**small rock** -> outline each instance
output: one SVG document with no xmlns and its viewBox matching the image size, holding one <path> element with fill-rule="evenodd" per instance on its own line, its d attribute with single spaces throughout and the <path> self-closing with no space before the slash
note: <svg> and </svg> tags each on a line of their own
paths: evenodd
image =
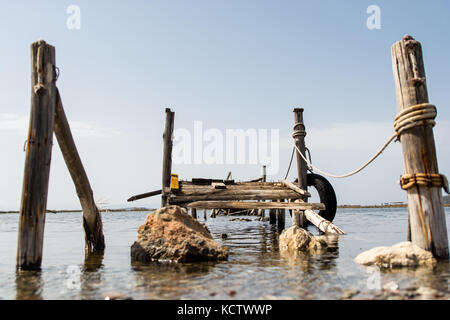
<svg viewBox="0 0 450 320">
<path fill-rule="evenodd" d="M 399 293 L 398 288 L 399 290 L 399 288 L 398 284 L 393 281 L 391 281 L 382 286 L 385 291 L 396 293 Z"/>
<path fill-rule="evenodd" d="M 326 241 L 319 237 L 314 236 L 306 230 L 297 226 L 293 226 L 285 230 L 284 229 L 279 238 L 279 248 L 281 254 L 290 253 L 294 253 L 300 251 L 311 253 L 322 253 L 327 247 Z"/>
<path fill-rule="evenodd" d="M 125 300 L 126 298 L 127 297 L 123 294 L 119 292 L 106 292 L 101 295 L 102 300 Z"/>
<path fill-rule="evenodd" d="M 437 293 L 437 292 L 435 289 L 423 286 L 421 287 L 419 287 L 417 291 L 415 292 L 421 296 L 421 299 L 433 299 L 436 297 Z"/>
<path fill-rule="evenodd" d="M 422 249 L 411 242 L 407 241 L 396 244 L 391 247 L 377 247 L 359 254 L 354 260 L 357 263 L 364 265 L 376 265 L 384 268 L 407 267 L 416 267 L 422 265 L 434 266 L 437 262 L 430 252 Z"/>
<path fill-rule="evenodd" d="M 235 296 L 237 292 L 234 290 L 230 290 L 228 293 L 229 296 L 231 297 Z"/>
<path fill-rule="evenodd" d="M 360 291 L 356 289 L 354 290 L 351 289 L 349 290 L 344 291 L 343 296 L 342 294 L 342 299 L 349 299 L 354 298 L 352 297 L 360 293 Z"/>
</svg>

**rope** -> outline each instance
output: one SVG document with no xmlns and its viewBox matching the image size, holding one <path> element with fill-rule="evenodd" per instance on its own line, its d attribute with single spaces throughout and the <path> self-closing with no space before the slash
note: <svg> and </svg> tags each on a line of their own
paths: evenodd
<svg viewBox="0 0 450 320">
<path fill-rule="evenodd" d="M 434 187 L 443 188 L 449 194 L 449 189 L 448 182 L 447 178 L 443 175 L 439 174 L 419 173 L 415 173 L 413 174 L 406 174 L 400 177 L 400 184 L 402 189 L 407 190 L 413 187 L 418 185 L 423 186 L 430 186 Z"/>
<path fill-rule="evenodd" d="M 334 178 L 345 178 L 357 174 L 365 168 L 377 158 L 388 146 L 395 138 L 399 139 L 402 132 L 413 127 L 420 126 L 424 126 L 428 125 L 432 127 L 436 124 L 434 120 L 437 114 L 436 107 L 433 105 L 427 103 L 423 103 L 405 109 L 397 115 L 394 121 L 394 128 L 395 132 L 377 152 L 377 153 L 373 156 L 365 163 L 362 166 L 355 170 L 346 174 L 340 175 L 331 174 L 321 170 L 311 164 L 295 144 L 294 147 L 306 163 L 309 166 L 323 175 Z"/>
<path fill-rule="evenodd" d="M 292 151 L 289 164 L 284 180 L 286 180 L 290 171 L 291 166 L 293 159 L 295 148 L 293 148 Z"/>
</svg>

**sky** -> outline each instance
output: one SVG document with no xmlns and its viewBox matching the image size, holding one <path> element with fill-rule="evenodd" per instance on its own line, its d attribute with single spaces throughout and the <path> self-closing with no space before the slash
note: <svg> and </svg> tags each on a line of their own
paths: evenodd
<svg viewBox="0 0 450 320">
<path fill-rule="evenodd" d="M 100 207 L 159 206 L 159 196 L 127 204 L 127 197 L 161 188 L 162 142 L 165 115 L 164 110 L 168 107 L 175 111 L 175 127 L 193 133 L 195 122 L 200 120 L 204 130 L 212 129 L 223 133 L 230 129 L 279 130 L 279 169 L 267 177 L 273 181 L 284 179 L 292 149 L 293 108 L 303 107 L 307 135 L 305 139 L 315 165 L 325 171 L 340 174 L 354 170 L 371 157 L 393 132 L 392 124 L 397 110 L 390 47 L 408 33 L 422 43 L 430 103 L 437 105 L 438 113 L 434 130 L 440 173 L 450 173 L 450 101 L 448 97 L 450 66 L 450 44 L 448 40 L 450 3 L 446 1 L 203 1 L 42 1 L 0 2 L 0 35 L 3 40 L 0 71 L 0 210 L 19 210 L 25 155 L 23 148 L 26 139 L 30 107 L 30 43 L 42 39 L 56 48 L 56 63 L 61 72 L 57 82 L 78 150 L 91 183 L 95 198 Z M 330 178 L 340 204 L 373 204 L 405 200 L 406 195 L 396 182 L 404 170 L 400 143 L 388 147 L 381 157 L 358 175 L 345 179 Z M 80 208 L 74 187 L 55 138 L 51 167 L 47 208 L 52 209 Z M 173 164 L 172 171 L 182 179 L 197 177 L 224 178 L 230 170 L 237 181 L 260 177 L 261 164 Z M 380 7 L 380 29 L 369 29 L 367 8 L 372 5 Z M 79 28 L 68 28 L 74 12 L 67 9 L 74 5 L 79 9 Z M 288 178 L 295 179 L 295 164 Z"/>
</svg>

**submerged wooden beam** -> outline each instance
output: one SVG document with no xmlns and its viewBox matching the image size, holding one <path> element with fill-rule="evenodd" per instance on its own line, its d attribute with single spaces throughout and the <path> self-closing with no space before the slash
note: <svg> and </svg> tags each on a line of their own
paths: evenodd
<svg viewBox="0 0 450 320">
<path fill-rule="evenodd" d="M 304 210 L 308 209 L 317 210 L 321 210 L 325 209 L 324 204 L 320 203 L 306 203 L 286 202 L 288 203 L 280 202 L 247 202 L 239 201 L 241 202 L 233 201 L 195 201 L 187 204 L 187 208 L 209 209 L 215 209 L 213 208 L 222 209 L 291 209 Z"/>
<path fill-rule="evenodd" d="M 422 248 L 431 252 L 438 258 L 449 259 L 448 237 L 446 223 L 441 187 L 430 185 L 422 185 L 416 184 L 407 189 L 407 197 L 410 227 L 410 234 L 412 242 Z M 421 44 L 410 36 L 407 36 L 392 46 L 392 54 L 393 70 L 395 81 L 398 109 L 399 113 L 411 107 L 429 102 Z M 428 122 L 422 120 L 422 125 L 412 127 L 401 133 L 400 139 L 402 147 L 406 174 L 422 173 L 427 174 L 439 174 L 435 143 L 432 125 Z"/>
<path fill-rule="evenodd" d="M 31 109 L 25 161 L 18 231 L 17 268 L 27 270 L 40 269 L 42 260 L 45 218 L 47 201 L 53 136 L 54 118 L 56 101 L 55 48 L 41 40 L 31 44 L 31 68 L 32 72 Z"/>
<path fill-rule="evenodd" d="M 65 162 L 74 183 L 76 190 L 83 212 L 83 225 L 85 233 L 85 248 L 87 253 L 98 252 L 104 250 L 105 245 L 101 215 L 95 202 L 92 189 L 87 175 L 76 147 L 64 109 L 58 89 L 57 90 L 57 103 L 56 107 L 54 132 L 56 137 Z"/>
</svg>

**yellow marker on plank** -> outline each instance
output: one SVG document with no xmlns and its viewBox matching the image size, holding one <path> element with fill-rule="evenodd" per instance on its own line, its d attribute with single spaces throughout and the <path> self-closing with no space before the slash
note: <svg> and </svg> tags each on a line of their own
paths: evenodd
<svg viewBox="0 0 450 320">
<path fill-rule="evenodd" d="M 177 190 L 179 189 L 178 174 L 171 174 L 171 186 L 170 184 L 171 189 Z"/>
</svg>

